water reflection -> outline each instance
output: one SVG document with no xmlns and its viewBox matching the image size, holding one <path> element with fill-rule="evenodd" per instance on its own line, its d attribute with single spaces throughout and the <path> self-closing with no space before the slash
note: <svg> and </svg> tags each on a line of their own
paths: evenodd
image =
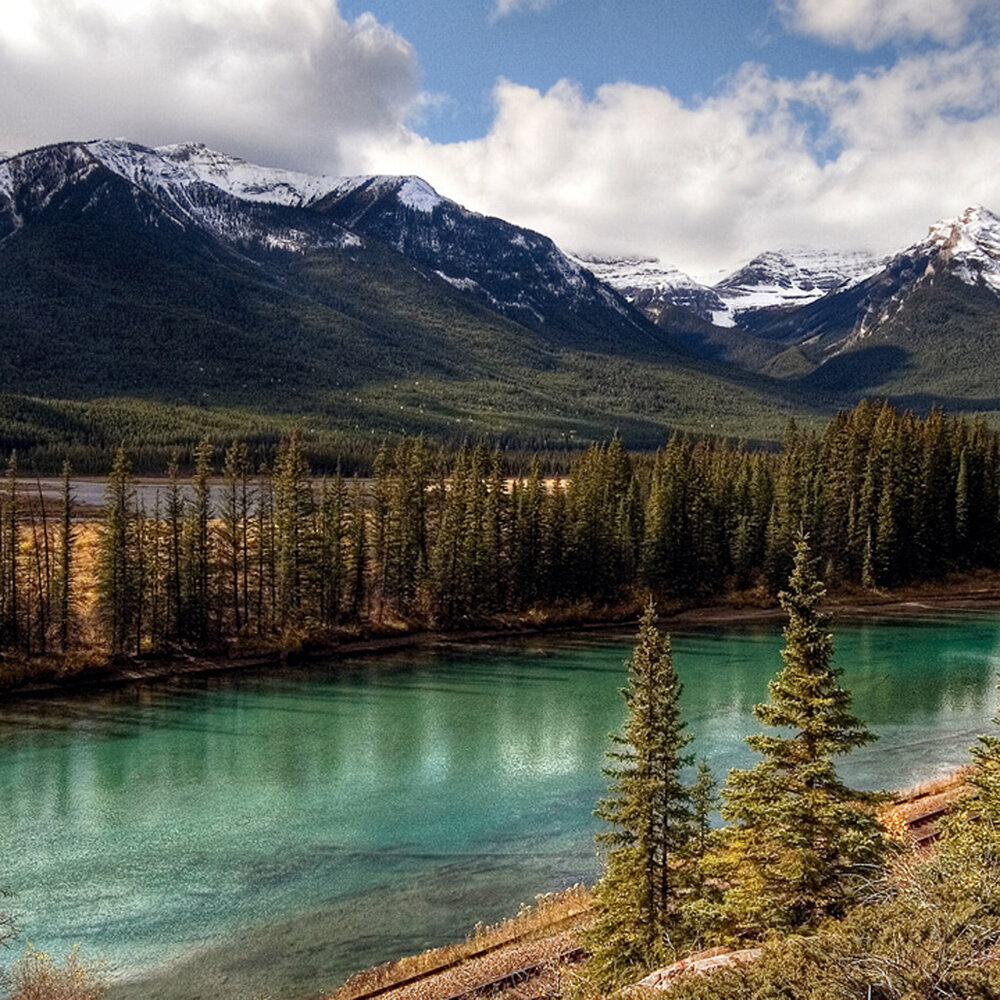
<svg viewBox="0 0 1000 1000">
<path fill-rule="evenodd" d="M 80 939 L 134 973 L 170 959 L 170 973 L 132 988 L 135 996 L 253 995 L 234 969 L 251 935 L 268 961 L 250 964 L 281 994 L 310 993 L 360 964 L 462 933 L 475 919 L 493 919 L 538 892 L 595 875 L 593 804 L 604 789 L 600 772 L 607 734 L 622 723 L 621 684 L 630 634 L 493 643 L 233 677 L 214 676 L 7 707 L 0 715 L 0 871 L 15 890 L 24 931 L 38 944 L 61 951 Z M 838 623 L 836 657 L 860 712 L 882 738 L 853 756 L 842 768 L 848 780 L 866 787 L 899 787 L 964 761 L 967 746 L 994 713 L 1000 618 L 968 615 L 924 622 Z M 781 632 L 777 627 L 700 631 L 675 636 L 675 658 L 685 684 L 684 708 L 698 756 L 706 756 L 719 777 L 753 760 L 742 739 L 757 728 L 751 713 L 780 662 Z M 207 947 L 213 956 L 184 964 L 183 957 Z"/>
</svg>

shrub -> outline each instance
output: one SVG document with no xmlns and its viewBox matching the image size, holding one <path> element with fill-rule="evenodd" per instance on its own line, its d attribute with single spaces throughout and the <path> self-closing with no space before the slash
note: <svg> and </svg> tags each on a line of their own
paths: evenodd
<svg viewBox="0 0 1000 1000">
<path fill-rule="evenodd" d="M 9 1000 L 102 1000 L 110 984 L 104 961 L 92 964 L 86 962 L 80 957 L 78 945 L 68 954 L 62 965 L 54 964 L 49 954 L 36 950 L 29 942 L 23 955 L 15 964 L 11 972 L 12 986 Z"/>
</svg>

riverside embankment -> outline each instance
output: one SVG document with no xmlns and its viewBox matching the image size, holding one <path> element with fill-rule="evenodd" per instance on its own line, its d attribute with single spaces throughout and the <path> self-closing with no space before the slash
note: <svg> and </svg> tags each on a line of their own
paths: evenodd
<svg viewBox="0 0 1000 1000">
<path fill-rule="evenodd" d="M 56 657 L 15 665 L 20 677 L 0 689 L 2 698 L 36 697 L 198 675 L 254 672 L 286 664 L 386 654 L 409 649 L 426 649 L 511 638 L 546 637 L 618 630 L 632 626 L 637 620 L 637 608 L 624 604 L 610 612 L 563 608 L 541 611 L 531 620 L 522 617 L 498 618 L 480 627 L 442 630 L 399 624 L 393 628 L 348 630 L 334 640 L 280 648 L 274 646 L 247 654 L 234 647 L 208 654 L 162 654 L 110 658 L 95 650 L 66 660 Z M 881 592 L 850 590 L 830 593 L 827 608 L 838 618 L 919 618 L 938 613 L 1000 609 L 1000 575 L 985 573 L 941 583 Z M 784 613 L 776 603 L 758 595 L 735 594 L 725 601 L 700 605 L 665 605 L 661 611 L 662 626 L 668 630 L 752 625 L 784 620 Z"/>
</svg>

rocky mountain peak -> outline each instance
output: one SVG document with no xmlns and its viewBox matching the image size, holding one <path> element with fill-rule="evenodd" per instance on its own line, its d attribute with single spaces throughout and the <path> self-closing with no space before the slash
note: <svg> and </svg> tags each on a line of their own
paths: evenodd
<svg viewBox="0 0 1000 1000">
<path fill-rule="evenodd" d="M 916 248 L 916 252 L 930 254 L 932 273 L 944 266 L 955 276 L 970 285 L 983 284 L 1000 294 L 1000 217 L 980 206 L 971 206 L 957 217 L 939 221 L 930 228 L 927 240 Z"/>
</svg>

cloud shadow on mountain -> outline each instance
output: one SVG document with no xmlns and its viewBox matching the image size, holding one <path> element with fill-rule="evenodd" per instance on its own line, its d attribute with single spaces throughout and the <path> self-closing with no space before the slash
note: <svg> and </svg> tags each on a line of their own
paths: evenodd
<svg viewBox="0 0 1000 1000">
<path fill-rule="evenodd" d="M 799 381 L 802 386 L 834 393 L 857 393 L 883 384 L 901 374 L 907 366 L 910 354 L 905 349 L 892 345 L 874 345 L 869 347 L 854 350 L 835 356 Z"/>
</svg>

